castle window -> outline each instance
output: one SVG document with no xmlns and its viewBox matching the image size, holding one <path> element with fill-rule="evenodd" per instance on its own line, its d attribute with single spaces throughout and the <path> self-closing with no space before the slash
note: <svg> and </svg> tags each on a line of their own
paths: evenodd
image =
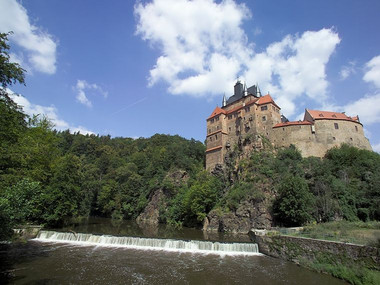
<svg viewBox="0 0 380 285">
<path fill-rule="evenodd" d="M 237 117 L 237 113 L 235 113 L 234 116 L 235 119 Z"/>
<path fill-rule="evenodd" d="M 338 123 L 334 123 L 334 127 L 335 129 L 339 129 L 339 127 Z"/>
<path fill-rule="evenodd" d="M 262 116 L 262 121 L 266 121 L 266 116 Z"/>
<path fill-rule="evenodd" d="M 281 128 L 283 129 L 284 132 L 285 130 L 285 128 Z"/>
<path fill-rule="evenodd" d="M 212 141 L 212 137 L 210 137 L 210 141 Z"/>
<path fill-rule="evenodd" d="M 229 127 L 229 133 L 231 133 L 231 127 Z"/>
<path fill-rule="evenodd" d="M 210 130 L 209 128 L 208 133 L 211 133 L 211 129 Z"/>
<path fill-rule="evenodd" d="M 215 137 L 216 141 L 218 138 L 216 134 Z"/>
<path fill-rule="evenodd" d="M 358 132 L 358 127 L 356 125 L 355 128 L 356 132 Z"/>
<path fill-rule="evenodd" d="M 219 126 L 217 126 L 217 130 L 219 130 Z"/>
<path fill-rule="evenodd" d="M 215 121 L 219 121 L 219 116 L 215 118 L 217 120 Z"/>
<path fill-rule="evenodd" d="M 350 138 L 351 141 L 353 141 L 353 138 Z"/>
<path fill-rule="evenodd" d="M 261 111 L 264 111 L 268 109 L 268 107 L 266 104 L 265 106 L 261 106 Z"/>
<path fill-rule="evenodd" d="M 232 119 L 232 115 L 228 115 L 228 119 Z"/>
<path fill-rule="evenodd" d="M 214 119 L 210 119 L 212 120 L 209 122 L 214 123 Z"/>
<path fill-rule="evenodd" d="M 334 138 L 333 136 L 333 140 L 336 140 L 335 136 Z"/>
<path fill-rule="evenodd" d="M 249 112 L 250 111 L 250 107 L 246 107 L 245 110 L 245 112 Z"/>
</svg>

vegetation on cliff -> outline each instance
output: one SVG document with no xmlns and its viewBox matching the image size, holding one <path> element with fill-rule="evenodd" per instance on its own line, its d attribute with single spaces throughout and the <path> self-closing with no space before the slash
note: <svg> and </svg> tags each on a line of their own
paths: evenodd
<svg viewBox="0 0 380 285">
<path fill-rule="evenodd" d="M 334 148 L 328 151 L 323 159 L 313 157 L 303 158 L 298 150 L 292 147 L 275 151 L 268 149 L 264 151 L 251 153 L 250 157 L 242 159 L 238 162 L 238 166 L 229 171 L 234 173 L 230 191 L 225 196 L 225 205 L 230 210 L 234 210 L 243 200 L 247 200 L 253 195 L 268 194 L 272 205 L 269 210 L 273 216 L 275 225 L 290 226 L 298 226 L 314 221 L 319 223 L 337 220 L 359 221 L 380 220 L 380 210 L 378 206 L 380 202 L 380 155 L 374 152 L 359 149 L 343 144 L 340 148 Z"/>
</svg>

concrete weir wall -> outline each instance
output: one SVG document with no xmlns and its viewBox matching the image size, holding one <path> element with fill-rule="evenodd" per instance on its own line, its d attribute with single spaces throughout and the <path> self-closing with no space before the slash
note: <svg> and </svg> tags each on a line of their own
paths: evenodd
<svg viewBox="0 0 380 285">
<path fill-rule="evenodd" d="M 283 259 L 294 262 L 298 264 L 308 264 L 316 262 L 326 262 L 348 266 L 349 266 L 353 263 L 358 264 L 369 269 L 380 270 L 380 249 L 372 247 L 345 243 L 328 241 L 288 236 L 276 235 L 267 235 L 251 231 L 250 234 L 251 239 L 258 244 L 259 252 L 270 256 Z"/>
</svg>

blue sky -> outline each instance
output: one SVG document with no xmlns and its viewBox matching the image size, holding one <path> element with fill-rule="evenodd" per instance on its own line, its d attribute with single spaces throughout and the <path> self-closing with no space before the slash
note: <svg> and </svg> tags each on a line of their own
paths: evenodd
<svg viewBox="0 0 380 285">
<path fill-rule="evenodd" d="M 11 37 L 11 58 L 27 69 L 26 86 L 13 86 L 11 90 L 24 96 L 15 99 L 29 113 L 40 113 L 49 116 L 58 129 L 126 137 L 148 137 L 156 133 L 175 134 L 203 141 L 206 133 L 205 120 L 221 102 L 223 94 L 232 95 L 233 85 L 238 77 L 249 85 L 258 83 L 263 93 L 269 92 L 289 119 L 301 119 L 305 108 L 345 112 L 353 116 L 358 114 L 374 149 L 380 152 L 380 33 L 380 2 L 376 0 L 299 1 L 295 0 L 269 1 L 155 0 L 148 1 L 36 0 L 30 1 L 0 0 L 0 32 L 14 31 Z"/>
</svg>

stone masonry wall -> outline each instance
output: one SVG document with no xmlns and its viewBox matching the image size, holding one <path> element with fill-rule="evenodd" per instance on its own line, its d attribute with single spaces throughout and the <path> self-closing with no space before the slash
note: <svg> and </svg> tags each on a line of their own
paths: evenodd
<svg viewBox="0 0 380 285">
<path fill-rule="evenodd" d="M 250 236 L 259 245 L 259 252 L 270 256 L 283 259 L 297 263 L 307 265 L 308 263 L 331 261 L 336 264 L 341 264 L 349 267 L 354 263 L 373 270 L 380 270 L 380 250 L 377 248 L 352 244 L 296 237 L 275 235 L 274 236 L 262 235 L 264 236 L 256 235 L 251 230 Z"/>
<path fill-rule="evenodd" d="M 363 149 L 372 150 L 368 140 L 364 135 L 362 124 L 354 122 L 339 120 L 316 120 L 314 123 L 314 133 L 311 125 L 292 125 L 275 128 L 273 130 L 273 143 L 278 147 L 287 147 L 291 144 L 295 145 L 301 152 L 302 156 L 307 157 L 311 156 L 322 157 L 325 155 L 326 151 L 336 146 L 339 146 L 344 143 Z M 334 124 L 338 124 L 338 129 L 336 129 Z"/>
</svg>

